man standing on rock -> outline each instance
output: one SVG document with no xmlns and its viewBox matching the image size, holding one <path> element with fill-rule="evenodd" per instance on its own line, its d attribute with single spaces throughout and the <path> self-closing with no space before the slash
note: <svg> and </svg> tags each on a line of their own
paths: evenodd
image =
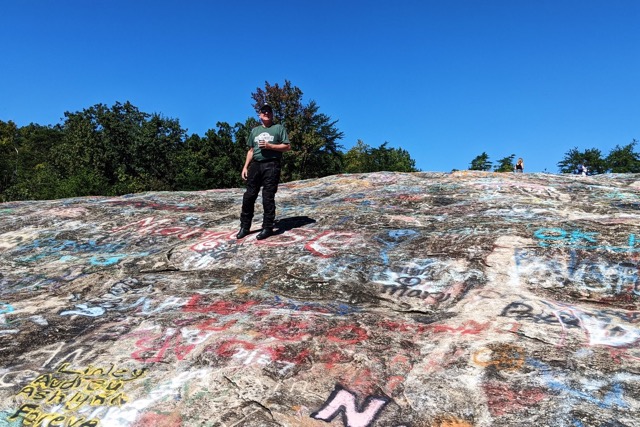
<svg viewBox="0 0 640 427">
<path fill-rule="evenodd" d="M 248 150 L 244 166 L 241 173 L 243 180 L 247 181 L 247 186 L 244 194 L 240 222 L 240 229 L 236 237 L 240 240 L 249 234 L 254 213 L 255 201 L 262 186 L 263 222 L 261 232 L 257 235 L 258 240 L 266 239 L 273 234 L 276 213 L 275 198 L 279 183 L 281 170 L 281 161 L 283 153 L 290 150 L 290 142 L 285 128 L 280 124 L 273 124 L 273 108 L 265 103 L 259 110 L 259 116 L 262 124 L 252 129 L 247 140 Z"/>
</svg>

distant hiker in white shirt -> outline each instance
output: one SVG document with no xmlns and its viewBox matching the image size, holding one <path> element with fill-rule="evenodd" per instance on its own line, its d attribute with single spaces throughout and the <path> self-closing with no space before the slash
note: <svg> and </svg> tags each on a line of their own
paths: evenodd
<svg viewBox="0 0 640 427">
<path fill-rule="evenodd" d="M 579 165 L 577 173 L 583 176 L 587 176 L 588 172 L 588 169 L 587 162 L 585 161 Z"/>
</svg>

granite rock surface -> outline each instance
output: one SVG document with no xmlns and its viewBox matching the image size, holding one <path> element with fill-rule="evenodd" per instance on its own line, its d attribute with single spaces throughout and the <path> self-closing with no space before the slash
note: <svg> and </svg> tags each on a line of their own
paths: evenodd
<svg viewBox="0 0 640 427">
<path fill-rule="evenodd" d="M 384 173 L 341 175 L 282 184 L 277 195 L 278 218 L 275 236 L 257 241 L 262 212 L 258 203 L 252 235 L 236 240 L 243 189 L 144 193 L 112 198 L 96 197 L 0 204 L 0 426 L 98 426 L 397 427 L 514 426 L 619 427 L 640 425 L 640 177 L 633 175 L 572 176 L 568 175 L 467 172 L 452 173 Z"/>
</svg>

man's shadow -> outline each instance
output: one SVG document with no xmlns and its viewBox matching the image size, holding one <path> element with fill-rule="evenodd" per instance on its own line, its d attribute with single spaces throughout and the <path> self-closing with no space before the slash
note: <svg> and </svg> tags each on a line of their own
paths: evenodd
<svg viewBox="0 0 640 427">
<path fill-rule="evenodd" d="M 316 222 L 316 220 L 308 217 L 309 216 L 297 216 L 293 217 L 283 218 L 275 221 L 275 229 L 274 235 L 282 234 L 295 228 L 299 228 L 309 224 L 312 224 Z"/>
</svg>

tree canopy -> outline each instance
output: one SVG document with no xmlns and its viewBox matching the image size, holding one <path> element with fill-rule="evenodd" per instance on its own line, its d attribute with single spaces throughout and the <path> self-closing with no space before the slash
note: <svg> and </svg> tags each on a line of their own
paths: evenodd
<svg viewBox="0 0 640 427">
<path fill-rule="evenodd" d="M 512 172 L 514 169 L 514 164 L 515 154 L 511 155 L 503 158 L 498 161 L 498 165 L 494 167 L 494 171 L 497 172 Z"/>
<path fill-rule="evenodd" d="M 406 150 L 387 147 L 388 142 L 385 142 L 377 148 L 373 148 L 366 144 L 362 140 L 358 140 L 355 146 L 350 149 L 344 156 L 344 168 L 346 173 L 365 172 L 390 171 L 401 172 L 416 172 L 415 163 Z"/>
<path fill-rule="evenodd" d="M 483 153 L 475 157 L 471 162 L 469 170 L 484 171 L 490 171 L 493 163 L 489 161 L 489 157 L 487 153 L 483 151 Z"/>
<path fill-rule="evenodd" d="M 203 190 L 217 188 L 234 188 L 243 186 L 240 173 L 246 154 L 246 141 L 251 129 L 259 124 L 255 115 L 233 125 L 221 121 L 202 135 L 188 134 L 181 126 L 178 119 L 142 112 L 128 101 L 110 106 L 99 104 L 74 112 L 65 112 L 63 122 L 56 126 L 31 124 L 20 128 L 13 122 L 0 122 L 0 201 L 50 199 L 94 195 L 112 196 L 145 191 Z M 268 83 L 251 94 L 254 109 L 267 102 L 274 108 L 274 119 L 287 127 L 293 149 L 286 153 L 283 168 L 283 181 L 320 177 L 345 172 L 345 155 L 340 144 L 343 134 L 337 127 L 338 121 L 320 112 L 320 108 L 315 101 L 304 102 L 301 90 L 285 80 L 283 85 Z M 386 141 L 379 148 L 363 146 L 361 168 L 355 163 L 349 163 L 349 172 L 364 172 L 376 170 L 415 171 L 415 162 L 406 150 L 387 147 Z"/>
<path fill-rule="evenodd" d="M 586 164 L 590 175 L 609 173 L 640 173 L 640 154 L 634 151 L 638 141 L 634 139 L 628 144 L 623 146 L 616 145 L 605 158 L 598 148 L 593 148 L 580 150 L 577 146 L 567 151 L 564 156 L 557 164 L 559 173 L 571 174 L 578 173 L 578 167 L 582 164 Z M 487 153 L 484 152 L 472 159 L 469 170 L 490 171 L 492 164 Z M 513 171 L 515 154 L 499 159 L 497 164 L 494 168 L 494 172 L 508 172 Z"/>
<path fill-rule="evenodd" d="M 640 173 L 640 154 L 634 151 L 634 149 L 638 141 L 633 138 L 632 142 L 622 147 L 618 145 L 613 149 L 609 153 L 605 160 L 609 170 L 614 173 Z"/>
<path fill-rule="evenodd" d="M 589 174 L 601 174 L 607 172 L 609 168 L 605 159 L 602 158 L 602 152 L 598 149 L 594 148 L 581 151 L 576 147 L 575 147 L 567 152 L 562 160 L 557 164 L 561 173 L 578 173 L 578 165 L 585 164 L 588 166 Z"/>
<path fill-rule="evenodd" d="M 232 125 L 221 121 L 201 135 L 187 133 L 181 126 L 178 119 L 142 112 L 128 101 L 110 106 L 98 104 L 76 112 L 65 112 L 63 123 L 55 125 L 30 124 L 19 128 L 13 121 L 0 121 L 0 201 L 50 199 L 94 195 L 112 196 L 145 191 L 203 190 L 217 188 L 234 188 L 243 186 L 240 173 L 247 152 L 246 141 L 251 129 L 260 124 L 254 115 Z M 286 79 L 282 85 L 266 83 L 251 94 L 252 106 L 256 109 L 267 102 L 273 107 L 274 120 L 287 127 L 293 150 L 284 153 L 283 181 L 306 179 L 342 173 L 364 173 L 381 171 L 416 172 L 415 161 L 406 149 L 389 147 L 387 140 L 376 147 L 359 140 L 345 153 L 340 142 L 345 135 L 337 127 L 338 122 L 320 111 L 320 106 L 313 100 L 304 102 L 302 90 Z M 640 173 L 640 154 L 634 151 L 638 141 L 634 140 L 625 146 L 616 146 L 606 157 L 596 148 L 580 150 L 576 147 L 568 151 L 558 165 L 560 173 L 574 173 L 579 165 L 586 160 L 591 173 Z M 485 151 L 471 161 L 469 170 L 490 171 L 493 165 Z M 512 171 L 515 154 L 499 159 L 494 169 L 497 173 Z"/>
</svg>

